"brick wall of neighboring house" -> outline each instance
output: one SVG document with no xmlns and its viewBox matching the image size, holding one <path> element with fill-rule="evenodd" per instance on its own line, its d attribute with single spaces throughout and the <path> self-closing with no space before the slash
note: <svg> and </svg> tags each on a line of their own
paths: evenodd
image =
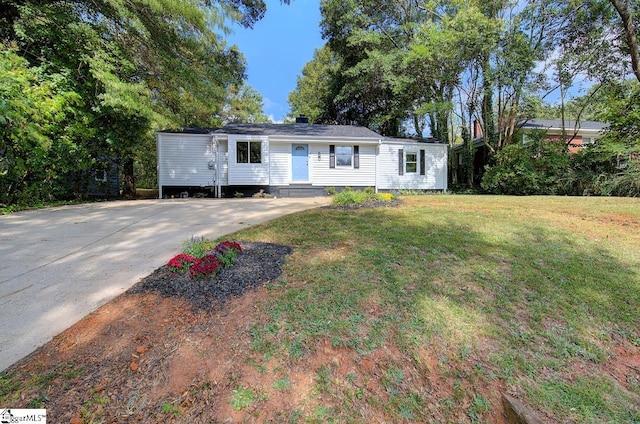
<svg viewBox="0 0 640 424">
<path fill-rule="evenodd" d="M 576 153 L 583 148 L 582 137 L 581 135 L 577 135 L 571 138 L 571 135 L 567 135 L 567 137 L 570 141 L 569 142 L 569 153 Z M 562 142 L 562 135 L 550 134 L 547 137 L 549 141 L 555 141 Z"/>
</svg>

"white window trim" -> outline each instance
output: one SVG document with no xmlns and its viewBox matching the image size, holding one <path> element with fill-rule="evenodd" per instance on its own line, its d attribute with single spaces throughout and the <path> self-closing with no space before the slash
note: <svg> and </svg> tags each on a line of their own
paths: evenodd
<svg viewBox="0 0 640 424">
<path fill-rule="evenodd" d="M 94 170 L 94 177 L 95 181 L 100 182 L 107 182 L 108 179 L 107 172 L 106 170 Z"/>
</svg>

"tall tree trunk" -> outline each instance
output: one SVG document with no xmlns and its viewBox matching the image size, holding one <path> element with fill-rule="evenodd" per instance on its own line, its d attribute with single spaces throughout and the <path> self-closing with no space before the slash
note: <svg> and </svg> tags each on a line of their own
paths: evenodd
<svg viewBox="0 0 640 424">
<path fill-rule="evenodd" d="M 610 0 L 611 3 L 617 11 L 621 18 L 623 23 L 625 36 L 626 36 L 627 42 L 630 52 L 633 72 L 640 83 L 640 54 L 637 37 L 630 9 L 630 0 L 623 1 L 621 0 Z"/>
<path fill-rule="evenodd" d="M 124 198 L 131 199 L 135 198 L 136 194 L 136 190 L 134 174 L 134 161 L 132 157 L 126 157 L 123 161 L 123 192 L 122 194 Z"/>
<path fill-rule="evenodd" d="M 493 81 L 491 77 L 491 68 L 489 55 L 488 53 L 484 59 L 483 57 L 482 69 L 483 79 L 482 83 L 483 87 L 482 110 L 481 112 L 483 124 L 482 133 L 484 143 L 488 150 L 492 154 L 496 152 L 495 147 L 496 129 L 495 116 L 493 108 Z"/>
</svg>

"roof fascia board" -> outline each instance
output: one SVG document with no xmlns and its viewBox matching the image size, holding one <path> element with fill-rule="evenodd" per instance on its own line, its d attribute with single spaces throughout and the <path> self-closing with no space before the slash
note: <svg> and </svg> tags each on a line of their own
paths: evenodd
<svg viewBox="0 0 640 424">
<path fill-rule="evenodd" d="M 372 137 L 352 137 L 330 136 L 322 136 L 318 135 L 314 136 L 294 135 L 276 135 L 268 135 L 270 141 L 276 142 L 280 141 L 285 142 L 309 142 L 332 143 L 346 143 L 378 144 L 381 139 Z"/>
</svg>

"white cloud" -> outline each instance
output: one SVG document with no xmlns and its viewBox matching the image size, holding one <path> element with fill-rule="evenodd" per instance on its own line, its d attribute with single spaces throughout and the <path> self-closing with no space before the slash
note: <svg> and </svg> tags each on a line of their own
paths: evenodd
<svg viewBox="0 0 640 424">
<path fill-rule="evenodd" d="M 268 114 L 267 116 L 272 123 L 279 124 L 284 123 L 284 121 L 282 120 L 276 120 L 273 114 Z"/>
</svg>

